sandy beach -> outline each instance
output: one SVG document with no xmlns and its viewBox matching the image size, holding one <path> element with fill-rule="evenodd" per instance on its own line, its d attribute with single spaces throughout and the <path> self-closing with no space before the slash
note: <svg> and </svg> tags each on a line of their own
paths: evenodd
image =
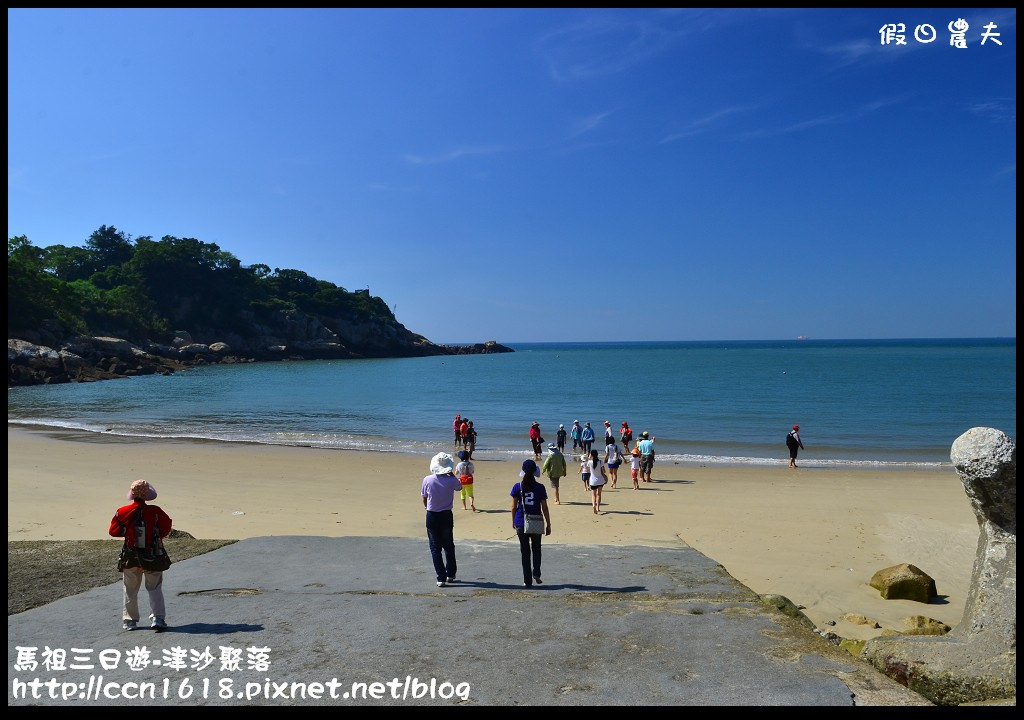
<svg viewBox="0 0 1024 720">
<path fill-rule="evenodd" d="M 789 469 L 781 458 L 777 467 L 703 467 L 656 463 L 653 482 L 634 492 L 627 471 L 620 473 L 619 489 L 605 491 L 603 513 L 597 517 L 577 475 L 561 481 L 562 505 L 551 503 L 553 534 L 545 540 L 545 575 L 557 577 L 559 543 L 612 545 L 690 545 L 722 565 L 729 573 L 758 593 L 778 593 L 796 602 L 819 627 L 832 620 L 840 636 L 865 639 L 883 631 L 841 619 L 848 612 L 875 619 L 883 628 L 902 629 L 902 618 L 922 614 L 955 627 L 962 617 L 978 538 L 977 524 L 956 471 Z M 240 538 L 282 535 L 423 537 L 423 564 L 430 565 L 419 488 L 430 458 L 418 455 L 204 442 L 138 440 L 82 432 L 8 428 L 8 539 L 19 540 L 102 538 L 132 479 L 145 478 L 161 493 L 157 502 L 173 518 L 175 527 L 202 538 Z M 456 496 L 455 540 L 509 540 L 509 577 L 519 573 L 518 547 L 511 527 L 509 490 L 518 477 L 519 463 L 491 460 L 481 453 L 475 459 L 477 512 L 463 511 Z M 935 579 L 940 599 L 928 605 L 882 598 L 866 583 L 876 570 L 903 562 L 915 564 Z"/>
</svg>

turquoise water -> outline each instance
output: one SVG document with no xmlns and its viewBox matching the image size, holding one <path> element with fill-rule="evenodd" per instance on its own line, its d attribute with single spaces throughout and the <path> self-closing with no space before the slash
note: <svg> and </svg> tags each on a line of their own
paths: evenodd
<svg viewBox="0 0 1024 720">
<path fill-rule="evenodd" d="M 929 466 L 948 464 L 950 443 L 970 427 L 990 425 L 1016 438 L 1015 340 L 972 340 L 687 342 L 570 344 L 516 344 L 511 354 L 368 360 L 280 362 L 208 366 L 169 376 L 154 376 L 87 383 L 9 389 L 9 423 L 76 428 L 131 436 L 192 438 L 338 448 L 429 453 L 451 448 L 451 424 L 456 411 L 473 420 L 479 434 L 477 458 L 516 458 L 529 455 L 528 428 L 536 419 L 546 440 L 553 441 L 559 423 L 590 422 L 600 440 L 605 419 L 617 430 L 624 419 L 638 432 L 647 430 L 656 437 L 659 462 L 773 464 L 788 456 L 783 437 L 798 422 L 806 448 L 799 457 L 802 465 Z"/>
</svg>

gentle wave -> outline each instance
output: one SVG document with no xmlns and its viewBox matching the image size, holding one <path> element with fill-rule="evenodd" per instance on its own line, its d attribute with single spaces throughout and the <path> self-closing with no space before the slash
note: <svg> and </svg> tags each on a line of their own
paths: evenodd
<svg viewBox="0 0 1024 720">
<path fill-rule="evenodd" d="M 368 436 L 340 435 L 326 436 L 313 433 L 280 433 L 154 432 L 137 429 L 127 430 L 59 420 L 45 419 L 21 420 L 9 419 L 9 425 L 31 428 L 48 428 L 77 431 L 110 437 L 144 440 L 214 442 L 373 452 L 385 452 L 429 455 L 442 451 L 454 452 L 454 447 L 444 442 L 434 443 Z M 817 458 L 809 455 L 799 461 L 805 467 L 821 467 L 847 469 L 935 470 L 952 468 L 950 462 L 861 460 L 833 458 Z M 659 453 L 655 464 L 753 466 L 763 467 L 776 466 L 787 461 L 779 457 L 749 457 L 697 454 Z M 530 455 L 529 451 L 507 448 L 495 448 L 480 446 L 475 450 L 476 460 L 518 460 Z"/>
</svg>

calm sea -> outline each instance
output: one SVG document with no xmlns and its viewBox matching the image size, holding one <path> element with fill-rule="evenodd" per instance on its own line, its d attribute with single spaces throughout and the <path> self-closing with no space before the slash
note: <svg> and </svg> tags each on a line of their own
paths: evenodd
<svg viewBox="0 0 1024 720">
<path fill-rule="evenodd" d="M 283 362 L 207 366 L 174 375 L 9 389 L 9 423 L 54 426 L 131 436 L 202 439 L 429 454 L 452 446 L 451 422 L 456 412 L 473 421 L 479 434 L 477 458 L 507 459 L 529 456 L 528 428 L 536 419 L 547 442 L 554 440 L 559 423 L 590 422 L 600 441 L 604 419 L 617 430 L 622 420 L 657 437 L 658 460 L 697 464 L 776 464 L 788 456 L 783 439 L 793 424 L 798 422 L 806 448 L 799 457 L 807 466 L 933 467 L 948 464 L 950 444 L 972 426 L 990 426 L 1016 437 L 1016 339 L 956 340 L 677 342 L 512 345 L 517 353 L 426 358 Z"/>
</svg>

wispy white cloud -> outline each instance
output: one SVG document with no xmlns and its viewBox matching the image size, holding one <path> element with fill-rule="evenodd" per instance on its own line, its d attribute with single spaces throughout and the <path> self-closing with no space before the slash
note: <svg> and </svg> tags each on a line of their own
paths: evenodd
<svg viewBox="0 0 1024 720">
<path fill-rule="evenodd" d="M 597 113 L 580 119 L 576 122 L 573 130 L 570 135 L 570 139 L 578 137 L 600 126 L 606 118 L 612 114 L 612 111 Z"/>
<path fill-rule="evenodd" d="M 657 8 L 648 10 L 629 9 L 625 10 L 589 11 L 586 19 L 548 31 L 537 40 L 537 51 L 546 63 L 551 80 L 562 83 L 599 78 L 623 72 L 677 47 L 684 39 L 697 35 L 725 35 L 731 28 L 780 16 L 793 16 L 793 10 L 754 8 L 708 9 L 690 8 L 668 9 Z"/>
<path fill-rule="evenodd" d="M 666 144 L 687 137 L 693 136 L 710 130 L 716 122 L 735 113 L 753 109 L 753 106 L 734 106 L 720 110 L 693 121 L 680 130 L 670 134 L 661 140 L 658 144 Z"/>
<path fill-rule="evenodd" d="M 560 83 L 600 77 L 621 72 L 654 56 L 671 46 L 689 31 L 671 28 L 655 22 L 649 17 L 610 15 L 594 17 L 570 26 L 556 29 L 543 36 L 538 43 L 539 51 L 547 63 L 550 77 Z"/>
<path fill-rule="evenodd" d="M 491 146 L 465 146 L 453 149 L 439 154 L 433 155 L 406 154 L 405 160 L 411 164 L 422 165 L 430 165 L 450 162 L 465 157 L 471 156 L 488 155 L 506 151 L 506 147 L 489 145 Z"/>
<path fill-rule="evenodd" d="M 820 126 L 844 124 L 855 121 L 883 108 L 898 103 L 899 99 L 887 99 L 869 103 L 842 113 L 836 113 L 814 117 L 784 126 L 773 128 L 766 128 L 742 133 L 737 137 L 744 140 L 784 135 L 800 132 Z"/>
<path fill-rule="evenodd" d="M 1016 169 L 1015 163 L 1012 163 L 996 172 L 994 177 L 997 179 L 1007 175 L 1015 175 Z"/>
<path fill-rule="evenodd" d="M 993 99 L 974 103 L 967 108 L 969 112 L 986 118 L 996 123 L 1015 123 L 1016 117 L 1015 101 L 1011 98 L 993 98 Z"/>
</svg>

